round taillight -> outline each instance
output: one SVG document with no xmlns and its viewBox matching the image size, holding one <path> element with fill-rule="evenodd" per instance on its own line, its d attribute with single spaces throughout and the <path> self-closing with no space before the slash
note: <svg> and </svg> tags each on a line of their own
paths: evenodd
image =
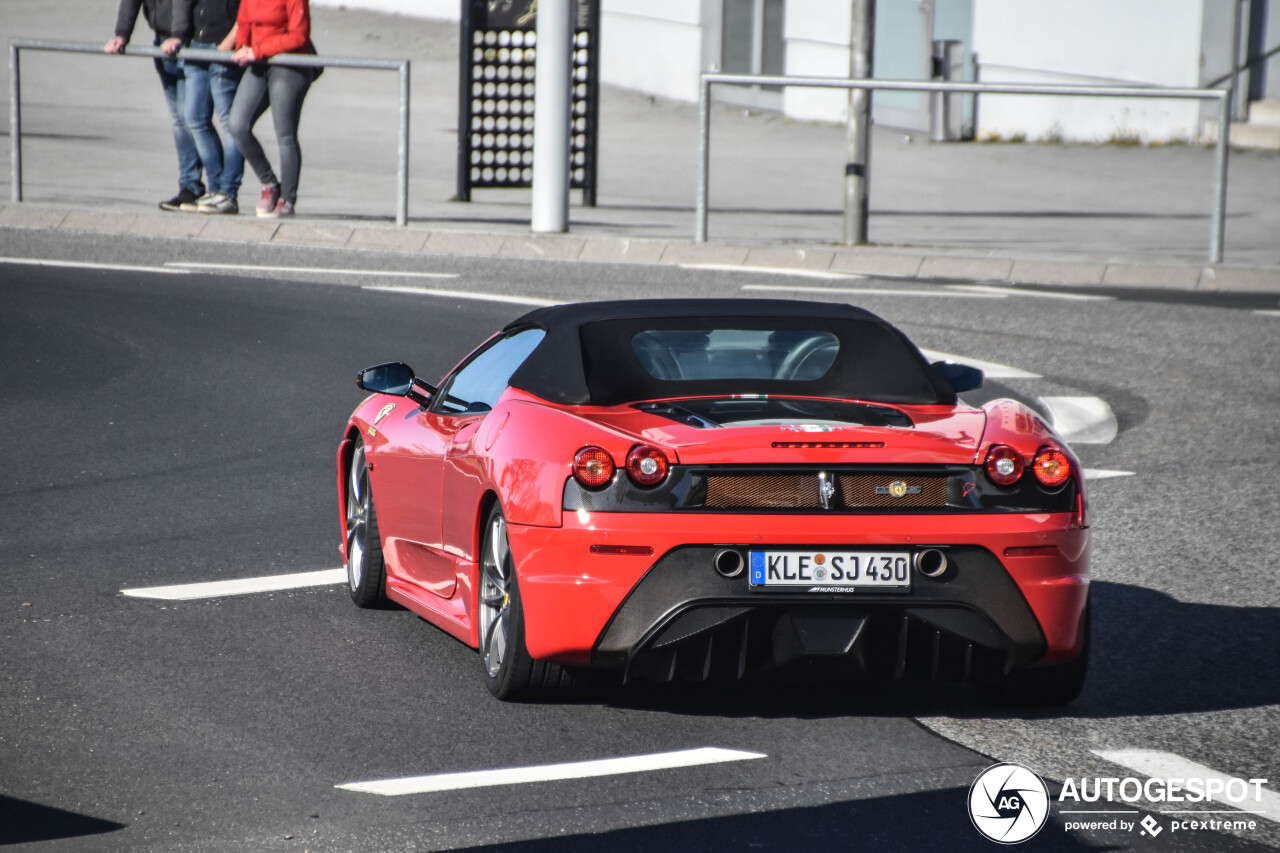
<svg viewBox="0 0 1280 853">
<path fill-rule="evenodd" d="M 1033 471 L 1038 481 L 1044 486 L 1050 488 L 1055 488 L 1065 483 L 1069 476 L 1071 468 L 1069 458 L 1059 449 L 1052 447 L 1045 447 L 1038 452 L 1033 462 Z"/>
<path fill-rule="evenodd" d="M 573 475 L 578 482 L 587 488 L 595 488 L 605 485 L 613 476 L 615 469 L 615 463 L 607 451 L 600 447 L 588 446 L 578 451 L 575 455 L 573 462 Z"/>
<path fill-rule="evenodd" d="M 628 474 L 635 483 L 645 486 L 652 486 L 658 484 L 666 477 L 669 465 L 668 459 L 662 450 L 651 446 L 641 445 L 632 449 L 627 457 L 626 466 Z"/>
<path fill-rule="evenodd" d="M 1016 483 L 1023 473 L 1025 466 L 1023 459 L 1017 451 L 1010 447 L 1002 445 L 996 445 L 989 450 L 984 465 L 987 475 L 992 482 L 1001 486 L 1008 486 Z"/>
</svg>

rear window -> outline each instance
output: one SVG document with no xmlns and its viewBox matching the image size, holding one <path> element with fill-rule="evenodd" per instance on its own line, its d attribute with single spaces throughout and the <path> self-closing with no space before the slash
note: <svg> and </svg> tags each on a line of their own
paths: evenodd
<svg viewBox="0 0 1280 853">
<path fill-rule="evenodd" d="M 663 381 L 714 380 L 757 380 L 812 381 L 822 379 L 832 367 L 840 351 L 840 341 L 836 335 L 828 331 L 787 329 L 654 329 L 637 332 L 631 338 L 631 348 L 644 370 L 654 379 Z"/>
</svg>

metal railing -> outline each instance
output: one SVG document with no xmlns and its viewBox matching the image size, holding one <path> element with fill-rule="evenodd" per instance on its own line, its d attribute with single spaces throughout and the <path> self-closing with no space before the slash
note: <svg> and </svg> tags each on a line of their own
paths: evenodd
<svg viewBox="0 0 1280 853">
<path fill-rule="evenodd" d="M 398 71 L 399 75 L 399 116 L 396 223 L 401 227 L 407 225 L 410 98 L 410 60 L 390 60 L 293 54 L 282 54 L 266 60 L 266 64 L 305 68 L 343 68 Z M 104 56 L 103 46 L 98 43 L 44 40 L 19 38 L 10 40 L 9 68 L 10 72 L 10 133 L 12 200 L 19 203 L 22 199 L 21 95 L 20 82 L 20 50 L 29 50 L 94 54 Z M 174 58 L 218 62 L 230 65 L 232 53 L 206 49 L 182 48 Z M 129 46 L 121 55 L 136 57 L 166 57 L 156 46 Z"/>
<path fill-rule="evenodd" d="M 743 85 L 773 85 L 824 88 L 990 94 L 1149 98 L 1154 99 L 1217 100 L 1219 110 L 1215 157 L 1215 189 L 1211 220 L 1210 263 L 1221 263 L 1223 258 L 1231 96 L 1231 89 L 1214 89 L 985 83 L 958 83 L 948 82 L 750 75 L 704 72 L 700 77 L 698 175 L 694 242 L 705 243 L 707 238 L 711 87 L 716 84 Z"/>
</svg>

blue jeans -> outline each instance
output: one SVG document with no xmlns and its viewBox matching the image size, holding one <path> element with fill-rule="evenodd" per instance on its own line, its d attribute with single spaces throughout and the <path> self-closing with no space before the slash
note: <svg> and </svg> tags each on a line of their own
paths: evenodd
<svg viewBox="0 0 1280 853">
<path fill-rule="evenodd" d="M 185 78 L 185 123 L 193 138 L 204 168 L 210 192 L 224 192 L 233 199 L 237 197 L 244 170 L 244 158 L 229 131 L 230 111 L 243 71 L 238 65 L 185 60 L 184 64 Z M 216 44 L 192 42 L 191 48 L 218 49 Z M 215 113 L 219 124 L 213 126 Z"/>
<path fill-rule="evenodd" d="M 186 90 L 185 70 L 181 61 L 169 58 L 155 58 L 154 63 L 163 87 L 173 126 L 173 135 L 178 158 L 180 188 L 189 190 L 197 196 L 204 194 L 204 185 L 201 179 L 202 161 L 194 138 L 187 126 L 183 115 Z M 161 39 L 157 36 L 154 45 L 159 46 Z"/>
</svg>

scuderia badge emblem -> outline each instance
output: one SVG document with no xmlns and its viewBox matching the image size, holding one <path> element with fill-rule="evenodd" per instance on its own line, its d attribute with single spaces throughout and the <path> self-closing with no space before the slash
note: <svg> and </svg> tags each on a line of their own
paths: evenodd
<svg viewBox="0 0 1280 853">
<path fill-rule="evenodd" d="M 882 486 L 876 487 L 875 492 L 878 495 L 888 495 L 896 498 L 900 498 L 910 495 L 919 495 L 922 491 L 922 487 L 917 485 L 911 486 L 900 480 L 895 480 L 887 486 Z"/>
<path fill-rule="evenodd" d="M 1040 776 L 1022 765 L 1011 763 L 999 763 L 988 768 L 978 775 L 970 789 L 967 806 L 971 820 L 976 829 L 986 838 L 997 843 L 1009 845 L 1020 843 L 1034 837 L 1047 821 L 1050 801 L 1047 787 Z"/>
</svg>

